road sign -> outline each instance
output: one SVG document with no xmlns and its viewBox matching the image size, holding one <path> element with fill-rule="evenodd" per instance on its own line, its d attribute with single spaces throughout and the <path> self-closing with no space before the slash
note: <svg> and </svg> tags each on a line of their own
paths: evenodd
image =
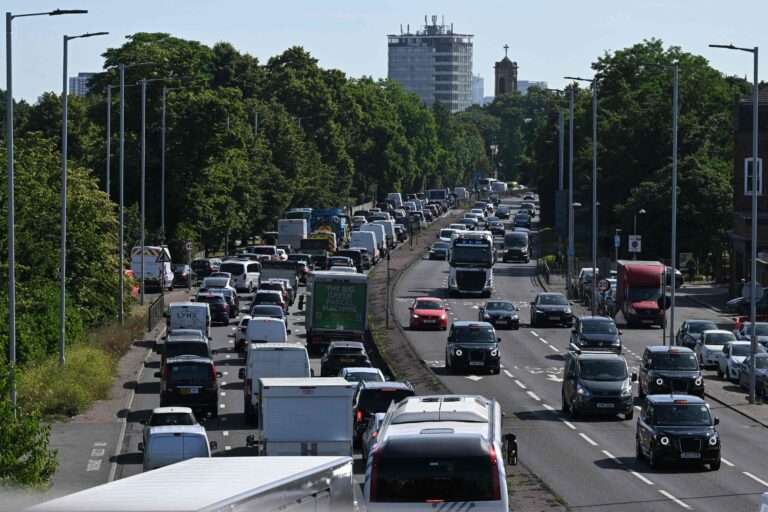
<svg viewBox="0 0 768 512">
<path fill-rule="evenodd" d="M 186 240 L 185 244 L 185 248 L 186 252 L 192 252 L 194 248 L 194 242 L 191 240 Z"/>
<path fill-rule="evenodd" d="M 628 235 L 628 251 L 637 253 L 641 252 L 641 235 Z"/>
<path fill-rule="evenodd" d="M 755 296 L 757 301 L 761 300 L 764 294 L 764 289 L 761 284 L 753 281 L 745 284 L 742 290 L 742 297 L 746 298 L 749 301 L 751 301 L 752 293 L 752 289 L 754 286 L 756 292 Z"/>
<path fill-rule="evenodd" d="M 567 250 L 567 255 L 570 256 L 574 256 L 575 254 L 575 249 L 572 247 L 568 247 Z"/>
<path fill-rule="evenodd" d="M 166 250 L 161 250 L 156 260 L 157 263 L 160 263 L 171 262 L 171 261 Z"/>
<path fill-rule="evenodd" d="M 610 282 L 606 279 L 600 279 L 597 284 L 597 287 L 600 291 L 605 292 L 609 290 L 611 286 Z"/>
<path fill-rule="evenodd" d="M 615 235 L 614 238 L 614 243 L 615 247 L 620 247 L 620 242 L 621 240 L 620 235 Z"/>
</svg>

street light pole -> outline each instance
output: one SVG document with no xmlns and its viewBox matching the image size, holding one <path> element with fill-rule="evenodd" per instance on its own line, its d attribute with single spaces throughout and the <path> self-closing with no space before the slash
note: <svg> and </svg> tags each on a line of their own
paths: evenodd
<svg viewBox="0 0 768 512">
<path fill-rule="evenodd" d="M 678 153 L 678 94 L 679 72 L 679 62 L 675 61 L 673 64 L 673 145 L 672 149 L 673 153 L 672 158 L 673 162 L 672 179 L 672 208 L 671 231 L 670 294 L 670 316 L 669 335 L 670 345 L 675 343 L 674 333 L 675 317 L 676 297 L 675 292 L 676 286 L 675 264 L 677 260 L 676 251 L 677 209 L 677 175 Z"/>
<path fill-rule="evenodd" d="M 641 209 L 635 212 L 634 216 L 633 231 L 633 235 L 636 236 L 637 234 L 637 216 L 638 214 L 642 215 L 647 214 L 645 210 L 641 208 Z M 636 259 L 637 251 L 633 252 L 633 260 L 637 260 Z"/>
<path fill-rule="evenodd" d="M 118 319 L 121 326 L 124 322 L 124 218 L 124 134 L 125 125 L 124 120 L 125 71 L 125 64 L 119 64 L 120 109 L 119 148 L 120 155 L 119 162 L 119 306 Z"/>
<path fill-rule="evenodd" d="M 15 374 L 16 352 L 16 316 L 15 293 L 15 216 L 14 173 L 13 101 L 12 78 L 12 20 L 19 17 L 48 16 L 71 14 L 83 14 L 89 12 L 85 10 L 63 10 L 57 9 L 53 11 L 15 15 L 6 11 L 6 134 L 8 179 L 7 183 L 8 189 L 8 248 L 9 324 L 9 376 L 11 381 L 10 398 L 14 416 L 16 415 L 16 393 Z"/>
<path fill-rule="evenodd" d="M 140 190 L 140 207 L 141 211 L 140 228 L 141 256 L 140 271 L 141 275 L 140 292 L 140 305 L 144 305 L 145 287 L 145 157 L 146 113 L 146 80 L 144 77 L 141 82 L 141 146 L 140 169 L 140 177 L 141 181 Z M 163 284 L 161 278 L 160 286 L 162 290 Z M 160 276 L 162 279 L 162 271 Z"/>
<path fill-rule="evenodd" d="M 572 295 L 573 265 L 573 259 L 575 251 L 574 244 L 573 187 L 573 168 L 574 158 L 573 154 L 574 106 L 574 88 L 570 86 L 569 91 L 569 154 L 568 185 L 569 183 L 568 196 L 569 211 L 568 228 L 567 271 L 567 288 Z"/>
<path fill-rule="evenodd" d="M 753 108 L 752 153 L 752 186 L 751 191 L 752 195 L 751 230 L 751 256 L 750 279 L 752 284 L 750 292 L 750 331 L 751 345 L 749 395 L 749 402 L 754 404 L 756 400 L 755 357 L 757 350 L 756 321 L 756 308 L 757 298 L 756 294 L 757 274 L 757 216 L 758 206 L 757 202 L 758 174 L 759 167 L 758 156 L 758 97 L 759 93 L 758 78 L 758 47 L 748 48 L 737 47 L 733 45 L 723 45 L 709 44 L 710 47 L 730 49 L 748 52 L 753 54 Z"/>
<path fill-rule="evenodd" d="M 160 224 L 161 232 L 163 236 L 163 241 L 165 238 L 165 167 L 166 145 L 166 102 L 168 89 L 166 85 L 163 85 L 162 100 L 162 111 L 161 158 L 161 213 Z"/>
<path fill-rule="evenodd" d="M 111 199 L 110 188 L 110 171 L 111 149 L 111 93 L 112 85 L 107 85 L 107 96 L 106 115 L 107 119 L 106 126 L 106 169 L 105 190 Z"/>
</svg>

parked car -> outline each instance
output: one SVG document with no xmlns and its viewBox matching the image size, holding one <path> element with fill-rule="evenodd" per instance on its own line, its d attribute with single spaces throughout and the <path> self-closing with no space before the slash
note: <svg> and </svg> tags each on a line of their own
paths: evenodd
<svg viewBox="0 0 768 512">
<path fill-rule="evenodd" d="M 489 301 L 484 305 L 479 307 L 478 320 L 490 323 L 497 329 L 504 328 L 515 329 L 519 329 L 519 318 L 518 314 L 519 310 L 511 301 L 495 300 L 497 301 Z"/>
<path fill-rule="evenodd" d="M 321 359 L 321 376 L 336 376 L 344 367 L 370 367 L 371 364 L 363 344 L 359 342 L 339 341 L 334 341 L 329 344 Z"/>
<path fill-rule="evenodd" d="M 684 320 L 676 334 L 676 344 L 688 347 L 689 348 L 694 349 L 702 333 L 707 330 L 714 330 L 718 329 L 717 325 L 713 322 L 708 320 Z"/>
<path fill-rule="evenodd" d="M 761 394 L 765 396 L 766 383 L 768 380 L 768 354 L 763 353 L 755 355 L 755 370 L 756 394 Z M 739 377 L 738 384 L 740 389 L 748 390 L 750 385 L 751 365 L 752 356 L 750 355 L 743 362 L 739 372 Z"/>
<path fill-rule="evenodd" d="M 726 330 L 713 329 L 703 331 L 694 348 L 694 351 L 701 366 L 705 368 L 713 368 L 717 366 L 718 354 L 722 352 L 723 347 L 728 343 L 734 341 L 738 341 L 734 333 Z"/>
<path fill-rule="evenodd" d="M 751 353 L 751 342 L 747 341 L 735 341 L 724 344 L 722 351 L 718 353 L 717 362 L 717 376 L 734 382 L 738 381 L 742 363 Z M 758 343 L 757 348 L 757 353 L 766 353 L 766 349 Z"/>
<path fill-rule="evenodd" d="M 758 342 L 762 344 L 764 347 L 768 348 L 768 322 L 757 321 L 755 324 L 755 332 Z M 751 341 L 752 330 L 751 327 L 751 322 L 747 321 L 745 322 L 741 322 L 735 332 L 735 335 L 738 340 Z"/>
<path fill-rule="evenodd" d="M 730 300 L 725 304 L 729 312 L 745 316 L 751 314 L 751 303 L 746 297 L 737 297 Z M 768 294 L 764 294 L 762 298 L 756 303 L 756 310 L 758 314 L 768 314 Z"/>
<path fill-rule="evenodd" d="M 421 328 L 435 328 L 441 330 L 446 330 L 448 326 L 448 316 L 447 311 L 449 311 L 442 299 L 434 297 L 420 297 L 415 299 L 411 306 L 408 308 L 410 312 L 410 319 L 409 324 L 411 329 L 414 330 Z"/>
<path fill-rule="evenodd" d="M 173 285 L 183 287 L 193 283 L 197 283 L 197 276 L 188 264 L 176 264 L 171 266 L 174 274 Z"/>
</svg>

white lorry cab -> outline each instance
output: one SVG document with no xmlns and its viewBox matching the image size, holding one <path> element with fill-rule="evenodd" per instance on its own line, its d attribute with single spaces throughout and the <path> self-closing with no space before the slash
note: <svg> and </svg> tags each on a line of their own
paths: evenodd
<svg viewBox="0 0 768 512">
<path fill-rule="evenodd" d="M 262 344 L 253 344 L 248 348 L 245 365 L 239 372 L 239 377 L 244 380 L 244 414 L 248 423 L 255 423 L 258 417 L 258 412 L 260 392 L 259 387 L 259 379 L 267 377 L 276 378 L 288 378 L 292 377 L 303 378 L 311 377 L 313 373 L 311 369 L 307 351 L 303 345 L 298 343 L 266 343 Z"/>
<path fill-rule="evenodd" d="M 496 401 L 473 395 L 435 395 L 409 397 L 391 404 L 379 429 L 376 443 L 367 465 L 364 491 L 365 503 L 369 511 L 430 511 L 439 510 L 505 511 L 509 510 L 504 456 L 514 450 L 516 456 L 516 443 L 512 434 L 503 435 L 501 408 Z"/>
<path fill-rule="evenodd" d="M 375 233 L 368 231 L 364 231 L 361 225 L 361 231 L 355 231 L 350 234 L 350 247 L 362 247 L 366 249 L 370 258 L 372 266 L 378 262 L 380 256 L 376 237 Z"/>
<path fill-rule="evenodd" d="M 172 268 L 170 252 L 166 246 L 144 246 L 142 251 L 142 246 L 132 247 L 131 254 L 131 269 L 134 273 L 136 279 L 140 284 L 142 280 L 142 267 L 143 269 L 143 277 L 145 289 L 149 288 L 173 290 L 173 280 L 174 276 Z"/>
<path fill-rule="evenodd" d="M 232 280 L 236 291 L 250 293 L 258 287 L 261 265 L 260 263 L 246 260 L 232 260 L 221 263 L 220 272 L 227 272 L 231 274 Z"/>
<path fill-rule="evenodd" d="M 399 208 L 401 207 L 403 202 L 401 193 L 394 192 L 392 193 L 388 193 L 386 199 L 390 204 L 394 205 L 395 209 Z"/>
<path fill-rule="evenodd" d="M 193 329 L 200 330 L 206 338 L 210 338 L 210 333 L 211 317 L 208 303 L 194 302 L 175 302 L 169 304 L 167 315 L 167 328 L 168 332 L 179 329 Z"/>
</svg>

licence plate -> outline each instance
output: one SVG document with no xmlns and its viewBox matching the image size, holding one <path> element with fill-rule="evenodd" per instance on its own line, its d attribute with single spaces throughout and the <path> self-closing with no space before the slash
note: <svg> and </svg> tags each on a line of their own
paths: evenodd
<svg viewBox="0 0 768 512">
<path fill-rule="evenodd" d="M 697 452 L 681 452 L 681 455 L 680 455 L 682 459 L 697 459 L 701 458 L 701 454 Z"/>
<path fill-rule="evenodd" d="M 613 408 L 615 404 L 611 403 L 598 403 L 596 404 L 598 408 Z"/>
<path fill-rule="evenodd" d="M 355 361 L 355 359 L 353 358 L 341 358 L 340 361 L 346 363 L 351 363 Z"/>
<path fill-rule="evenodd" d="M 558 316 L 551 315 L 547 318 L 549 318 L 549 320 L 558 320 L 561 318 Z"/>
<path fill-rule="evenodd" d="M 183 395 L 198 394 L 198 388 L 181 388 L 180 390 L 180 394 Z"/>
<path fill-rule="evenodd" d="M 484 364 L 484 362 L 482 361 L 470 361 L 469 364 L 471 366 L 483 366 Z"/>
<path fill-rule="evenodd" d="M 436 320 L 424 320 L 423 323 L 436 323 Z"/>
<path fill-rule="evenodd" d="M 506 325 L 508 322 L 505 320 L 501 321 L 500 319 L 500 321 L 496 321 L 496 324 L 499 325 Z"/>
<path fill-rule="evenodd" d="M 653 320 L 649 319 L 642 319 L 641 322 L 643 324 L 649 324 L 653 323 Z"/>
</svg>

